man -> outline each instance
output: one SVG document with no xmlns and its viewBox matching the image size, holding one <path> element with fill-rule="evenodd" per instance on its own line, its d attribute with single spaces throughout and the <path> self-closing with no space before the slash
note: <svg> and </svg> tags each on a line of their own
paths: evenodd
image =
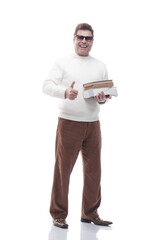
<svg viewBox="0 0 160 240">
<path fill-rule="evenodd" d="M 104 221 L 100 219 L 97 210 L 100 205 L 101 197 L 101 188 L 100 184 L 101 174 L 101 161 L 100 157 L 101 151 L 101 134 L 99 118 L 100 103 L 105 103 L 107 98 L 104 94 L 104 92 L 100 92 L 99 95 L 93 98 L 85 99 L 83 97 L 83 84 L 89 82 L 104 80 L 108 79 L 107 71 L 105 65 L 100 61 L 90 56 L 89 53 L 92 47 L 94 34 L 92 27 L 89 24 L 83 23 L 76 26 L 73 42 L 74 40 L 75 53 L 71 55 L 58 60 L 57 60 L 49 74 L 48 79 L 44 82 L 43 89 L 44 93 L 61 99 L 58 125 L 57 129 L 55 153 L 55 159 L 54 178 L 51 197 L 50 213 L 54 220 L 54 225 L 63 228 L 67 228 L 68 226 L 66 219 L 68 212 L 68 194 L 70 175 L 80 151 L 82 152 L 84 181 L 82 205 L 81 221 L 84 222 L 105 226 L 112 224 L 110 221 Z"/>
</svg>

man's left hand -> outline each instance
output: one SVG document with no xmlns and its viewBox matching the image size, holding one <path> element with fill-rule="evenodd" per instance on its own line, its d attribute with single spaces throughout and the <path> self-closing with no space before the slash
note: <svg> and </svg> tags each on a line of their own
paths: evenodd
<svg viewBox="0 0 160 240">
<path fill-rule="evenodd" d="M 103 91 L 101 92 L 96 96 L 94 97 L 98 103 L 104 103 L 107 99 L 107 98 L 111 99 L 113 97 L 110 96 L 106 97 Z"/>
</svg>

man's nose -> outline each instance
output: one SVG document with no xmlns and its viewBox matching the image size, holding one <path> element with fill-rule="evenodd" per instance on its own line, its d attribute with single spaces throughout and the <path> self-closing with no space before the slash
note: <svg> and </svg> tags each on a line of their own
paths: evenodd
<svg viewBox="0 0 160 240">
<path fill-rule="evenodd" d="M 86 38 L 84 37 L 82 41 L 83 43 L 86 42 Z"/>
</svg>

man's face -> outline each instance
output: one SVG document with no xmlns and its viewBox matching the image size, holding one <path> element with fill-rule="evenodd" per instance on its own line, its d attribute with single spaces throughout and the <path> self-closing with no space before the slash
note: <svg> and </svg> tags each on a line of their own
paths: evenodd
<svg viewBox="0 0 160 240">
<path fill-rule="evenodd" d="M 78 30 L 77 34 L 76 35 L 75 37 L 74 35 L 74 44 L 76 53 L 80 56 L 88 56 L 90 51 L 93 44 L 93 39 L 92 32 L 87 30 Z"/>
</svg>

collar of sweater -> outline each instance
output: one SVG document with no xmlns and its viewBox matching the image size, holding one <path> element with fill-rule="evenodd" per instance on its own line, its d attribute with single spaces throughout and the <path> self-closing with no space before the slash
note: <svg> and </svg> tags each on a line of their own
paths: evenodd
<svg viewBox="0 0 160 240">
<path fill-rule="evenodd" d="M 76 58 L 84 60 L 84 61 L 90 59 L 92 57 L 90 55 L 86 56 L 82 56 L 78 55 L 75 51 L 73 54 L 72 52 L 72 56 Z"/>
</svg>

